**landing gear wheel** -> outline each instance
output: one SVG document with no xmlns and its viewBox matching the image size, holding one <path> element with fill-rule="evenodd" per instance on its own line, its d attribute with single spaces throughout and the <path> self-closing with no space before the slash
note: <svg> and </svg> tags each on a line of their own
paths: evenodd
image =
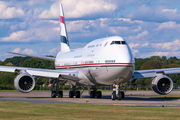
<svg viewBox="0 0 180 120">
<path fill-rule="evenodd" d="M 90 93 L 90 98 L 95 98 L 95 93 L 96 92 L 92 91 Z"/>
<path fill-rule="evenodd" d="M 120 100 L 122 99 L 122 92 L 119 91 L 117 99 Z"/>
<path fill-rule="evenodd" d="M 59 91 L 57 96 L 59 97 L 57 98 L 63 98 L 63 91 Z"/>
<path fill-rule="evenodd" d="M 73 98 L 74 96 L 74 92 L 73 91 L 69 91 L 69 98 Z"/>
<path fill-rule="evenodd" d="M 115 100 L 116 98 L 116 93 L 117 92 L 113 91 L 111 96 L 112 100 Z"/>
<path fill-rule="evenodd" d="M 123 100 L 125 96 L 125 95 L 123 91 L 121 91 L 122 97 Z"/>
<path fill-rule="evenodd" d="M 56 98 L 56 91 L 52 91 L 51 94 L 51 98 Z"/>
<path fill-rule="evenodd" d="M 80 98 L 80 91 L 76 91 L 76 98 Z"/>
<path fill-rule="evenodd" d="M 101 91 L 97 91 L 97 98 L 101 98 L 102 96 L 102 92 Z"/>
</svg>

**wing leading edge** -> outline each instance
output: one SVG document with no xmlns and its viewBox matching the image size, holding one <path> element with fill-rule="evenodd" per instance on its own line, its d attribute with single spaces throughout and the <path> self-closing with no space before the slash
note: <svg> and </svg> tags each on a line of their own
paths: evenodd
<svg viewBox="0 0 180 120">
<path fill-rule="evenodd" d="M 0 72 L 9 72 L 14 73 L 18 72 L 25 71 L 31 75 L 34 76 L 38 77 L 53 78 L 61 78 L 73 80 L 78 80 L 79 71 L 75 70 L 60 70 L 44 69 L 32 68 L 20 67 L 4 66 L 0 66 Z"/>
<path fill-rule="evenodd" d="M 32 55 L 23 54 L 11 52 L 6 52 L 8 53 L 18 55 L 30 57 L 42 59 L 51 61 L 55 61 L 55 58 L 51 57 L 43 57 Z"/>
<path fill-rule="evenodd" d="M 144 70 L 134 71 L 134 77 L 133 75 L 134 79 L 143 78 L 153 77 L 158 76 L 156 75 L 161 73 L 166 75 L 173 74 L 180 74 L 180 68 L 169 68 L 165 69 L 158 69 Z"/>
</svg>

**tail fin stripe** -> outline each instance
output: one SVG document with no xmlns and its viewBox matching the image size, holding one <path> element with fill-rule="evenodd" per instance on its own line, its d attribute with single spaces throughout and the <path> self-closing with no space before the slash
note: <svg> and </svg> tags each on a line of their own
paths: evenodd
<svg viewBox="0 0 180 120">
<path fill-rule="evenodd" d="M 67 40 L 65 36 L 61 36 L 61 42 L 67 44 L 69 47 L 69 42 Z"/>
<path fill-rule="evenodd" d="M 65 24 L 64 21 L 64 17 L 62 16 L 60 16 L 60 22 L 64 24 Z"/>
</svg>

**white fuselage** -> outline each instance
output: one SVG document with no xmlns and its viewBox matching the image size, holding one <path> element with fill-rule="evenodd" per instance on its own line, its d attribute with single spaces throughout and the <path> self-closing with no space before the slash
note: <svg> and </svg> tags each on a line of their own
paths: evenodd
<svg viewBox="0 0 180 120">
<path fill-rule="evenodd" d="M 131 51 L 128 45 L 122 37 L 114 36 L 113 37 L 109 37 L 95 40 L 89 43 L 83 48 L 78 50 L 67 52 L 59 52 L 56 58 L 55 65 L 56 69 L 77 69 L 84 75 L 80 75 L 79 78 L 80 79 L 77 83 L 77 84 L 90 85 L 111 85 L 115 82 L 122 82 L 122 83 L 126 82 L 132 78 L 134 71 L 134 59 Z"/>
</svg>

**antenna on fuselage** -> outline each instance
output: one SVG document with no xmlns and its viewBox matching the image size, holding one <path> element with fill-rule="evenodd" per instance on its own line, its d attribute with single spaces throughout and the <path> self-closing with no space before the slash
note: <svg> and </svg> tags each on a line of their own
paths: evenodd
<svg viewBox="0 0 180 120">
<path fill-rule="evenodd" d="M 61 44 L 60 42 L 61 48 L 61 52 L 66 52 L 70 51 L 69 42 L 67 34 L 66 25 L 65 23 L 63 9 L 62 4 L 60 4 L 60 18 L 59 16 L 60 22 L 60 30 Z"/>
</svg>

